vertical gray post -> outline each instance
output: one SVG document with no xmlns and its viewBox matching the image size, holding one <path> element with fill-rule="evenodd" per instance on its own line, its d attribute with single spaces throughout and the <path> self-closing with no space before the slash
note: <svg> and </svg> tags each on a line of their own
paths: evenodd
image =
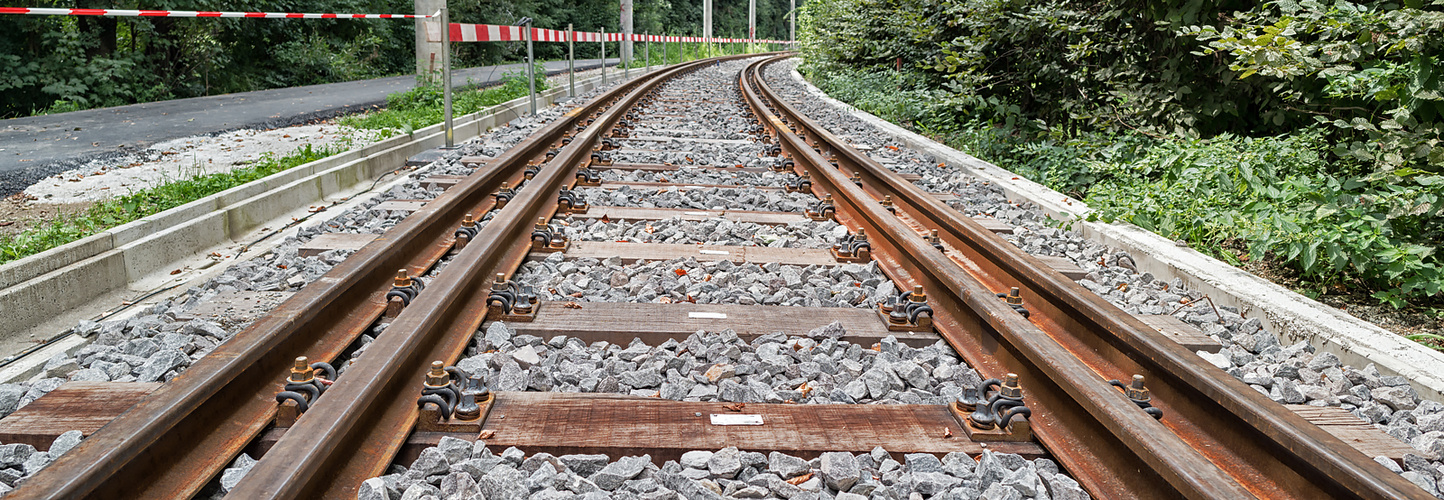
<svg viewBox="0 0 1444 500">
<path fill-rule="evenodd" d="M 530 101 L 530 111 L 533 116 L 537 111 L 534 67 L 533 40 L 532 24 L 529 19 L 524 28 L 527 46 L 527 70 Z"/>
<path fill-rule="evenodd" d="M 649 53 L 650 35 L 648 31 L 645 36 L 644 45 L 644 56 L 646 63 L 646 71 L 649 72 L 651 71 L 650 57 Z"/>
<path fill-rule="evenodd" d="M 789 12 L 790 24 L 790 41 L 796 42 L 796 0 L 791 0 L 791 11 Z"/>
<path fill-rule="evenodd" d="M 633 46 L 632 42 L 633 28 L 633 0 L 620 0 L 620 25 L 623 33 L 623 37 L 620 49 L 620 56 L 623 64 L 628 65 L 624 67 L 624 75 L 629 78 L 629 74 L 630 64 L 633 59 Z"/>
<path fill-rule="evenodd" d="M 703 43 L 710 43 L 713 35 L 712 30 L 712 0 L 703 0 L 703 34 L 702 32 Z"/>
<path fill-rule="evenodd" d="M 454 148 L 454 140 L 451 72 L 449 23 L 448 10 L 444 5 L 440 10 L 441 16 L 442 50 L 444 113 L 445 148 Z"/>
<path fill-rule="evenodd" d="M 606 38 L 605 29 L 601 27 L 600 32 L 601 36 L 599 45 L 601 54 L 601 76 L 603 85 L 607 85 L 606 70 L 606 51 L 605 53 Z"/>
<path fill-rule="evenodd" d="M 567 30 L 568 35 L 568 63 L 569 85 L 569 97 L 575 97 L 576 94 L 575 89 L 574 54 L 574 43 L 575 33 L 572 24 L 569 23 Z"/>
<path fill-rule="evenodd" d="M 756 0 L 749 0 L 748 5 L 748 33 L 747 38 L 750 40 L 756 38 Z"/>
<path fill-rule="evenodd" d="M 432 41 L 428 36 L 427 24 L 440 23 L 440 18 L 425 18 L 416 20 L 415 31 L 415 54 L 416 84 L 423 85 L 433 81 L 438 71 L 437 65 L 441 62 L 435 59 L 441 51 L 441 40 Z M 414 0 L 415 14 L 420 15 L 432 15 L 445 6 L 445 0 Z M 443 24 L 442 30 L 447 29 Z"/>
</svg>

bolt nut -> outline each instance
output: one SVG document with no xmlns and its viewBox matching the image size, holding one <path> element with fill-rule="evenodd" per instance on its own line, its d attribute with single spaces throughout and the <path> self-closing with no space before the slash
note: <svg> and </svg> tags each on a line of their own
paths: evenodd
<svg viewBox="0 0 1444 500">
<path fill-rule="evenodd" d="M 314 379 L 314 371 L 310 367 L 308 357 L 302 356 L 296 358 L 287 382 L 296 383 L 311 383 Z"/>
<path fill-rule="evenodd" d="M 445 370 L 443 361 L 433 361 L 430 370 L 427 374 L 424 382 L 427 387 L 444 387 L 450 383 L 450 379 L 449 375 Z"/>
</svg>

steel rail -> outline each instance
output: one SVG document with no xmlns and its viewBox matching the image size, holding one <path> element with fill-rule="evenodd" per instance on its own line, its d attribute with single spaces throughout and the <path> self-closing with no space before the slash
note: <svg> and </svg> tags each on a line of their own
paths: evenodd
<svg viewBox="0 0 1444 500">
<path fill-rule="evenodd" d="M 1058 273 L 847 144 L 783 102 L 761 78 L 761 68 L 786 56 L 753 65 L 748 73 L 758 92 L 790 123 L 800 127 L 812 141 L 798 140 L 792 145 L 814 162 L 810 165 L 836 194 L 839 187 L 864 205 L 877 205 L 873 200 L 890 194 L 901 216 L 921 223 L 923 227 L 940 229 L 954 266 L 966 271 L 981 288 L 981 301 L 996 306 L 993 293 L 1019 286 L 1029 298 L 1031 328 L 1017 333 L 996 322 L 980 336 L 944 335 L 976 366 L 990 366 L 992 373 L 1065 364 L 1076 365 L 1078 378 L 1067 383 L 1094 386 L 1105 378 L 1128 379 L 1133 374 L 1146 374 L 1154 406 L 1165 410 L 1164 431 L 1149 426 L 1134 426 L 1100 420 L 1100 424 L 1116 434 L 1112 438 L 1097 433 L 1067 432 L 1059 427 L 1073 424 L 1049 417 L 1049 411 L 1034 412 L 1034 420 L 1059 420 L 1058 425 L 1035 427 L 1041 440 L 1098 496 L 1110 497 L 1141 492 L 1139 471 L 1117 456 L 1099 453 L 1102 448 L 1121 454 L 1133 453 L 1181 493 L 1191 497 L 1238 498 L 1236 493 L 1220 496 L 1205 490 L 1218 484 L 1217 470 L 1254 495 L 1266 498 L 1427 498 L 1425 492 L 1322 429 L 1277 404 Z M 1163 441 L 1177 441 L 1196 451 L 1185 456 L 1148 452 Z M 1046 354 L 1025 348 L 1038 332 L 1053 340 Z M 862 172 L 864 189 L 855 187 L 844 172 Z M 1074 397 L 1095 398 L 1078 387 L 1067 387 Z M 783 123 L 774 122 L 777 133 L 796 138 Z M 1126 401 L 1116 389 L 1105 389 L 1110 399 Z M 814 147 L 831 153 L 831 159 L 815 152 Z M 836 160 L 838 167 L 816 168 Z M 1023 357 L 999 355 L 1014 350 Z M 1207 466 L 1197 461 L 1200 456 L 1211 462 Z M 1028 387 L 1037 395 L 1036 383 Z"/>
<path fill-rule="evenodd" d="M 432 360 L 454 361 L 460 357 L 485 317 L 491 275 L 498 272 L 509 274 L 529 254 L 528 235 L 533 222 L 556 211 L 556 190 L 575 182 L 575 173 L 603 134 L 639 100 L 666 81 L 719 60 L 751 56 L 731 56 L 692 62 L 633 81 L 607 95 L 617 101 L 580 132 L 482 229 L 475 240 L 462 250 L 428 289 L 402 312 L 324 396 L 328 401 L 309 410 L 267 453 L 229 495 L 234 498 L 354 498 L 361 481 L 383 472 L 418 420 L 417 400 L 426 369 Z M 580 113 L 571 113 L 554 124 L 565 128 L 586 117 Z"/>
<path fill-rule="evenodd" d="M 379 317 L 385 307 L 385 294 L 397 269 L 406 269 L 413 275 L 422 274 L 453 247 L 453 233 L 465 214 L 487 212 L 495 205 L 491 196 L 504 181 L 515 185 L 526 162 L 545 153 L 550 141 L 535 140 L 519 144 L 481 168 L 339 264 L 319 280 L 313 282 L 91 436 L 80 445 L 31 478 L 10 496 L 17 498 L 172 498 L 193 496 L 274 420 L 276 409 L 274 395 L 283 388 L 286 373 L 297 355 L 331 362 Z M 560 120 L 540 129 L 534 136 L 558 140 L 572 130 L 570 120 Z M 590 113 L 620 95 L 625 86 L 572 111 L 573 116 Z"/>
</svg>

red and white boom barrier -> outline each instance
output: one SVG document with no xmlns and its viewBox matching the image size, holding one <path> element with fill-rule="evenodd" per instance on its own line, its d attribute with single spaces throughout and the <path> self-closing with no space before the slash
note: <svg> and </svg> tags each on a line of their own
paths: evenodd
<svg viewBox="0 0 1444 500">
<path fill-rule="evenodd" d="M 438 17 L 435 15 L 390 14 L 303 13 L 243 12 L 208 11 L 135 10 L 102 9 L 36 8 L 11 7 L 0 7 L 0 14 L 83 16 L 139 17 L 178 17 L 201 18 L 256 18 L 279 19 L 409 19 Z"/>
</svg>

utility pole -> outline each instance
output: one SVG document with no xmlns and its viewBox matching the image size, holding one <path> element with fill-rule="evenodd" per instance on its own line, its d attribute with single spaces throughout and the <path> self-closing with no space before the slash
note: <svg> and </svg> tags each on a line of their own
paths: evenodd
<svg viewBox="0 0 1444 500">
<path fill-rule="evenodd" d="M 620 55 L 622 63 L 627 65 L 623 70 L 629 78 L 629 64 L 633 58 L 633 48 L 632 44 L 633 26 L 633 0 L 620 0 L 620 22 L 623 35 L 623 40 L 621 46 Z"/>
</svg>

